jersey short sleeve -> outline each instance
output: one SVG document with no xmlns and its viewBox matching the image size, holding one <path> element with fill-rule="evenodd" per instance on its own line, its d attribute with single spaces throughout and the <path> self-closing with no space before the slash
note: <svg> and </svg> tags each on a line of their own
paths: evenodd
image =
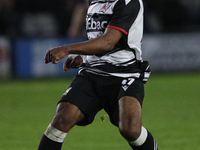
<svg viewBox="0 0 200 150">
<path fill-rule="evenodd" d="M 121 31 L 122 32 L 127 35 L 129 30 L 129 29 L 132 25 L 136 19 L 138 15 L 140 8 L 140 4 L 138 0 L 119 0 L 116 4 L 113 9 L 113 14 L 111 19 L 107 27 L 108 28 L 114 28 Z"/>
</svg>

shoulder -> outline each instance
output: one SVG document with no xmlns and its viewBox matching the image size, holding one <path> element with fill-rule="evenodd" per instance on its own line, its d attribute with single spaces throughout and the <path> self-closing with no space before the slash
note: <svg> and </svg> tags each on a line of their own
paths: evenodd
<svg viewBox="0 0 200 150">
<path fill-rule="evenodd" d="M 116 6 L 120 7 L 121 8 L 125 8 L 123 7 L 128 8 L 131 7 L 129 8 L 134 7 L 138 7 L 138 9 L 141 5 L 142 1 L 140 0 L 115 0 L 117 1 Z"/>
<path fill-rule="evenodd" d="M 134 16 L 138 14 L 141 8 L 143 7 L 142 2 L 141 0 L 117 0 L 117 1 L 113 9 L 113 13 L 115 14 L 115 13 L 120 15 L 121 16 L 126 15 L 130 16 L 134 15 Z"/>
</svg>

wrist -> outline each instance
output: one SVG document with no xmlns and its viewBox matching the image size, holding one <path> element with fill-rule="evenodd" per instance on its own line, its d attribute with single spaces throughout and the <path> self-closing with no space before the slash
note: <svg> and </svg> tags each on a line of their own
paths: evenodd
<svg viewBox="0 0 200 150">
<path fill-rule="evenodd" d="M 63 46 L 62 47 L 62 51 L 66 54 L 64 55 L 69 55 L 68 46 L 69 45 L 65 45 Z"/>
</svg>

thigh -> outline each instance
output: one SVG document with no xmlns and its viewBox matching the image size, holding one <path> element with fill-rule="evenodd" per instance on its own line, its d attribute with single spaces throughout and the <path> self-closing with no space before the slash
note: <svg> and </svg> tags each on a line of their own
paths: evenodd
<svg viewBox="0 0 200 150">
<path fill-rule="evenodd" d="M 106 109 L 108 114 L 109 114 L 111 122 L 115 125 L 118 126 L 119 124 L 119 119 L 120 115 L 122 116 L 126 116 L 126 110 L 129 112 L 139 108 L 142 107 L 143 100 L 144 96 L 144 88 L 143 83 L 140 79 L 130 78 L 121 78 L 120 81 L 119 87 L 120 85 L 120 87 L 116 94 L 117 96 L 116 100 L 113 100 L 113 102 L 111 106 L 110 106 Z M 139 106 L 137 105 L 136 104 L 136 103 L 140 105 Z M 130 105 L 130 111 L 129 109 L 128 105 L 129 107 Z M 132 107 L 135 106 L 136 108 Z M 123 114 L 121 113 L 124 112 Z"/>
<path fill-rule="evenodd" d="M 136 98 L 128 96 L 123 96 L 125 97 L 120 98 L 119 103 L 119 130 L 122 136 L 128 141 L 132 141 L 136 140 L 140 136 L 142 123 L 142 119 L 141 106 L 139 102 Z"/>
<path fill-rule="evenodd" d="M 116 126 L 118 127 L 122 127 L 129 126 L 140 127 L 142 124 L 141 117 L 142 119 L 142 114 L 141 112 L 142 110 L 140 102 L 134 97 L 127 96 L 123 96 L 125 97 L 121 97 L 118 101 L 118 104 L 111 110 L 113 111 L 106 111 L 109 115 L 111 123 Z"/>
<path fill-rule="evenodd" d="M 54 127 L 64 132 L 68 133 L 71 128 L 76 124 L 82 121 L 85 117 L 83 113 L 78 109 L 78 107 L 68 102 L 60 102 L 57 106 L 57 107 L 56 113 L 51 123 L 53 127 Z"/>
<path fill-rule="evenodd" d="M 78 107 L 78 108 L 85 116 L 84 120 L 83 120 L 80 122 L 76 124 L 82 126 L 90 124 L 94 119 L 94 118 L 97 113 L 101 108 L 101 106 L 98 98 L 95 93 L 94 88 L 93 82 L 90 78 L 86 73 L 82 73 L 82 74 L 76 76 L 69 87 L 63 95 L 60 100 L 59 103 L 62 102 L 69 102 L 74 105 Z"/>
<path fill-rule="evenodd" d="M 120 98 L 119 103 L 119 127 L 127 128 L 131 129 L 132 127 L 140 129 L 142 124 L 142 119 L 141 121 L 142 115 L 141 106 L 139 102 L 136 98 L 128 96 L 123 96 L 125 97 Z"/>
</svg>

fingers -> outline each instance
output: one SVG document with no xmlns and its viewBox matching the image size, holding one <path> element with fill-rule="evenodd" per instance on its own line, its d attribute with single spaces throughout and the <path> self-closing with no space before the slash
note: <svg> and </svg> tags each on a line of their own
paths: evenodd
<svg viewBox="0 0 200 150">
<path fill-rule="evenodd" d="M 52 63 L 54 64 L 58 64 L 59 63 L 59 59 L 54 59 L 56 58 L 52 56 Z"/>
<path fill-rule="evenodd" d="M 81 63 L 82 63 L 83 59 L 82 61 L 82 58 L 79 56 L 75 57 L 74 59 L 70 58 L 67 58 L 64 64 L 63 69 L 65 73 L 70 69 L 73 68 L 79 68 Z"/>
<path fill-rule="evenodd" d="M 65 62 L 63 67 L 65 74 L 69 69 L 73 68 L 77 68 L 80 66 L 75 63 L 74 59 L 72 59 L 68 58 Z"/>
<path fill-rule="evenodd" d="M 70 65 L 72 61 L 72 59 L 67 58 L 65 62 L 64 61 L 63 69 L 65 73 L 71 68 Z"/>
<path fill-rule="evenodd" d="M 44 60 L 44 61 L 47 65 L 49 62 L 53 62 L 51 63 L 55 64 L 59 63 L 60 60 L 56 58 L 51 50 L 48 50 L 46 53 Z"/>
<path fill-rule="evenodd" d="M 46 64 L 49 63 L 51 58 L 50 59 L 51 55 L 50 57 L 50 53 L 51 52 L 47 51 L 45 56 L 44 61 Z"/>
</svg>

